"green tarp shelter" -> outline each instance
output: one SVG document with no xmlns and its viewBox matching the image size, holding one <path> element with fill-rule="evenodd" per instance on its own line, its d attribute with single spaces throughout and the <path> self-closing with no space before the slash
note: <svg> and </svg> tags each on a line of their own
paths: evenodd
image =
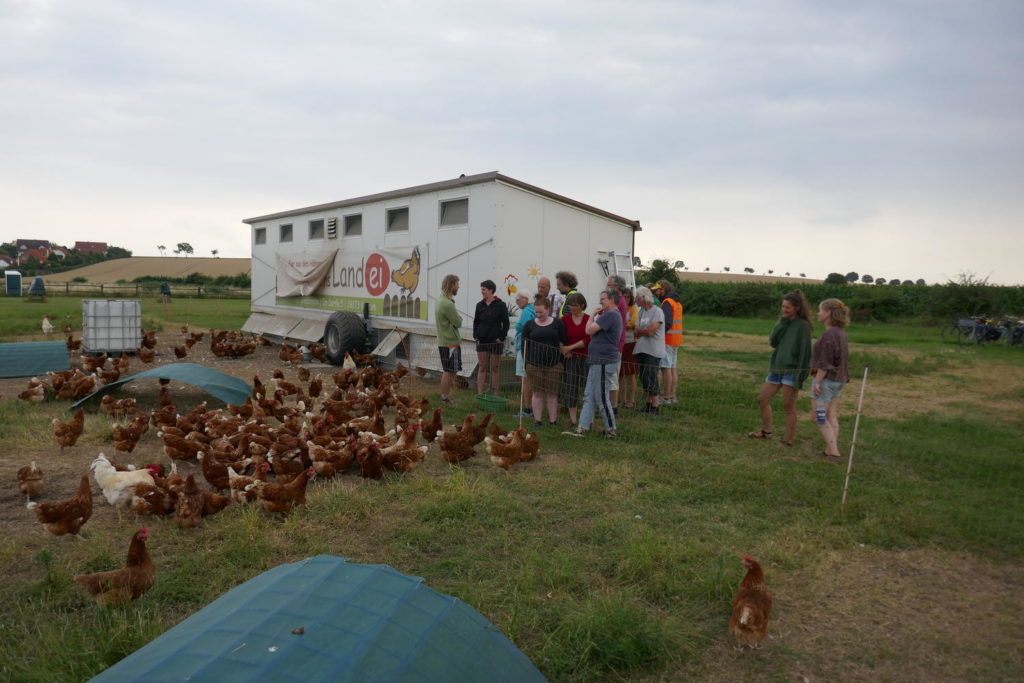
<svg viewBox="0 0 1024 683">
<path fill-rule="evenodd" d="M 0 377 L 6 378 L 15 377 L 28 377 L 44 374 L 50 371 L 57 371 L 66 370 L 70 367 L 67 347 L 65 341 L 54 341 L 50 342 L 16 342 L 0 344 Z"/>
<path fill-rule="evenodd" d="M 146 645 L 95 677 L 93 681 L 215 681 L 221 683 L 240 681 L 435 681 L 447 683 L 471 681 L 530 683 L 545 680 L 527 657 L 488 620 L 462 601 L 427 588 L 422 578 L 407 576 L 386 565 L 362 565 L 329 555 L 319 555 L 299 562 L 278 566 L 236 587 Z"/>
<path fill-rule="evenodd" d="M 160 378 L 178 381 L 196 386 L 226 403 L 241 406 L 251 394 L 252 388 L 244 380 L 205 366 L 193 363 L 173 363 L 151 369 L 105 385 L 97 391 L 72 404 L 71 409 L 75 409 L 84 403 L 118 385 L 144 378 Z"/>
</svg>

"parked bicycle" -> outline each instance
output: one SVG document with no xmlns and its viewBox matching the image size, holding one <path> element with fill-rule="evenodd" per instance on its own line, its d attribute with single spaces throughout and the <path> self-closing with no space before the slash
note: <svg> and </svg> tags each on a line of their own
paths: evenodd
<svg viewBox="0 0 1024 683">
<path fill-rule="evenodd" d="M 1024 344 L 1024 321 L 1014 320 L 1004 320 L 998 322 L 985 316 L 976 316 L 968 318 L 960 318 L 953 323 L 941 329 L 943 341 L 950 342 L 955 342 L 961 345 L 981 345 L 1002 340 L 1009 346 Z"/>
</svg>

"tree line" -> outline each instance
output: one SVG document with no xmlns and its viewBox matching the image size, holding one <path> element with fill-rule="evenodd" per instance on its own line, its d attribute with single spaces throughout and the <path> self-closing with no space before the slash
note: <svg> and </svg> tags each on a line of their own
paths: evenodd
<svg viewBox="0 0 1024 683">
<path fill-rule="evenodd" d="M 635 272 L 636 283 L 645 283 L 664 278 L 674 285 L 688 313 L 734 317 L 772 317 L 777 315 L 781 297 L 796 286 L 801 288 L 813 304 L 828 298 L 838 298 L 848 304 L 855 319 L 885 321 L 903 319 L 917 319 L 930 322 L 945 321 L 959 316 L 1024 317 L 1024 287 L 990 285 L 985 277 L 980 279 L 970 275 L 961 275 L 957 281 L 928 285 L 902 279 L 899 286 L 851 286 L 851 281 L 841 274 L 841 281 L 795 285 L 787 282 L 709 282 L 680 280 L 675 270 L 665 261 L 655 260 L 649 269 L 637 268 Z"/>
</svg>

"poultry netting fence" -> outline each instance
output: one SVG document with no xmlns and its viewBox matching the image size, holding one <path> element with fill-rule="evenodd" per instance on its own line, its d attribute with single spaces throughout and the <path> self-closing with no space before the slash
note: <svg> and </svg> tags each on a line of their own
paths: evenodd
<svg viewBox="0 0 1024 683">
<path fill-rule="evenodd" d="M 731 359 L 729 352 L 711 361 L 704 355 L 691 355 L 684 346 L 678 350 L 675 370 L 662 368 L 655 357 L 633 356 L 603 366 L 581 355 L 525 340 L 521 351 L 507 350 L 494 354 L 480 353 L 472 343 L 461 347 L 461 367 L 453 384 L 453 395 L 464 409 L 494 413 L 494 419 L 515 427 L 538 428 L 549 434 L 561 434 L 582 425 L 589 428 L 588 434 L 601 435 L 614 424 L 618 440 L 642 445 L 655 433 L 669 430 L 695 438 L 714 438 L 715 434 L 745 435 L 761 426 L 757 395 L 767 373 L 768 354 L 755 365 L 745 358 Z M 397 352 L 398 362 L 407 362 L 420 374 L 438 379 L 442 370 L 437 347 L 422 345 L 416 348 L 404 339 Z M 798 397 L 797 408 L 800 423 L 798 434 L 809 442 L 818 439 L 808 379 Z M 862 378 L 854 377 L 842 394 L 841 422 L 844 430 L 851 429 Z M 772 401 L 776 430 L 781 430 L 783 422 L 782 392 Z M 593 396 L 587 408 L 588 378 Z M 605 420 L 609 408 L 613 415 Z"/>
</svg>

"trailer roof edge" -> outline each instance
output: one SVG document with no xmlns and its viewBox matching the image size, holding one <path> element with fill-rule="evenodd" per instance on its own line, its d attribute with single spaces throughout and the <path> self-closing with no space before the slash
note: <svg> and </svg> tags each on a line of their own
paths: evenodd
<svg viewBox="0 0 1024 683">
<path fill-rule="evenodd" d="M 259 222 L 284 218 L 317 211 L 323 211 L 388 199 L 495 181 L 499 181 L 526 191 L 557 201 L 629 226 L 638 232 L 642 229 L 638 220 L 632 220 L 504 175 L 494 171 L 426 184 L 311 206 L 244 219 L 242 222 L 250 225 Z"/>
</svg>

